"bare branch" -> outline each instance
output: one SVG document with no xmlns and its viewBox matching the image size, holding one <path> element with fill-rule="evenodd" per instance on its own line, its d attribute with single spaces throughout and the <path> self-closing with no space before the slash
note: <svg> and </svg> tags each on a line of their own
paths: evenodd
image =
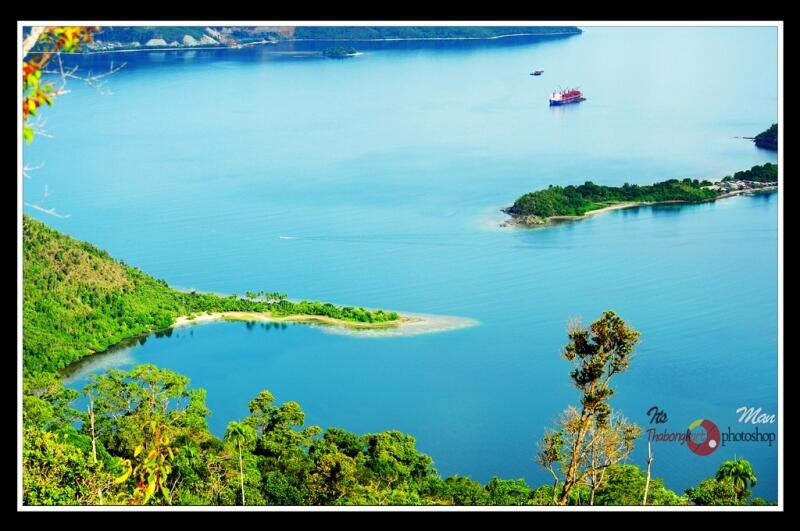
<svg viewBox="0 0 800 531">
<path fill-rule="evenodd" d="M 39 211 L 53 216 L 59 218 L 65 219 L 70 217 L 70 214 L 63 215 L 56 212 L 55 208 L 47 209 L 37 204 L 33 204 L 25 202 L 24 205 Z"/>
<path fill-rule="evenodd" d="M 60 94 L 67 93 L 62 89 L 66 84 L 67 79 L 74 79 L 82 81 L 102 94 L 107 95 L 111 93 L 110 91 L 104 91 L 101 80 L 116 73 L 126 66 L 124 62 L 115 66 L 112 61 L 108 71 L 94 75 L 90 72 L 88 76 L 83 76 L 76 74 L 78 67 L 76 66 L 70 69 L 65 69 L 62 62 L 60 53 L 56 53 L 57 58 L 58 70 L 46 69 L 41 70 L 44 74 L 57 75 L 62 79 L 62 84 L 56 94 Z"/>
<path fill-rule="evenodd" d="M 30 33 L 24 40 L 23 43 L 23 58 L 26 57 L 31 50 L 35 45 L 41 35 L 47 28 L 47 26 L 33 26 Z"/>
<path fill-rule="evenodd" d="M 30 179 L 30 173 L 38 170 L 44 167 L 45 163 L 42 163 L 36 166 L 32 166 L 26 163 L 23 166 L 23 176 L 26 178 Z"/>
<path fill-rule="evenodd" d="M 27 125 L 33 129 L 36 135 L 48 138 L 53 138 L 53 135 L 47 132 L 45 128 L 46 120 L 40 115 L 33 120 L 30 120 Z"/>
</svg>

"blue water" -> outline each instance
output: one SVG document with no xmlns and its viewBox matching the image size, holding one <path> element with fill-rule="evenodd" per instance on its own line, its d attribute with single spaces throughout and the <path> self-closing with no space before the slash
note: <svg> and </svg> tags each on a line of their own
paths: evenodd
<svg viewBox="0 0 800 531">
<path fill-rule="evenodd" d="M 585 324 L 612 308 L 643 334 L 629 372 L 616 377 L 614 405 L 646 429 L 648 408 L 657 405 L 668 412 L 668 431 L 683 431 L 699 417 L 739 431 L 735 409 L 747 404 L 777 413 L 777 194 L 730 198 L 710 205 L 649 207 L 615 212 L 543 230 L 500 230 L 501 209 L 521 194 L 550 184 L 648 182 L 676 177 L 717 178 L 777 157 L 736 136 L 752 136 L 777 121 L 777 32 L 767 28 L 587 28 L 582 35 L 565 38 L 423 43 L 358 44 L 363 56 L 341 61 L 275 54 L 276 48 L 97 55 L 82 60 L 83 68 L 105 69 L 111 59 L 129 64 L 108 82 L 109 96 L 73 82 L 72 92 L 45 111 L 50 138 L 39 138 L 24 152 L 27 164 L 46 163 L 25 181 L 25 201 L 69 216 L 60 219 L 27 207 L 26 212 L 73 236 L 90 241 L 176 287 L 231 293 L 263 289 L 316 300 L 477 319 L 479 326 L 440 334 L 380 339 L 336 335 L 300 324 L 279 328 L 220 322 L 185 328 L 98 360 L 88 371 L 147 362 L 177 370 L 208 391 L 212 430 L 221 435 L 228 420 L 246 415 L 246 402 L 266 387 L 281 401 L 299 401 L 310 423 L 367 432 L 396 428 L 411 433 L 444 475 L 461 474 L 485 481 L 494 475 L 542 484 L 550 477 L 532 459 L 543 431 L 578 396 L 569 383 L 569 364 L 560 358 L 569 317 L 581 316 Z M 678 492 L 713 474 L 720 462 L 737 454 L 752 461 L 759 480 L 755 494 L 777 498 L 777 447 L 740 441 L 701 458 L 676 443 L 654 443 L 653 473 Z M 558 86 L 579 85 L 588 99 L 578 105 L 550 109 L 547 94 Z M 641 439 L 631 461 L 643 465 L 647 443 Z"/>
</svg>

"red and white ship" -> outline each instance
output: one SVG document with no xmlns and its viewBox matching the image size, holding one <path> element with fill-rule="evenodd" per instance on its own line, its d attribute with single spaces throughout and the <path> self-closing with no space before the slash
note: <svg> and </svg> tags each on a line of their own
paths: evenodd
<svg viewBox="0 0 800 531">
<path fill-rule="evenodd" d="M 585 100 L 580 90 L 576 88 L 572 89 L 554 91 L 551 95 L 549 100 L 551 106 L 561 105 L 579 102 Z"/>
</svg>

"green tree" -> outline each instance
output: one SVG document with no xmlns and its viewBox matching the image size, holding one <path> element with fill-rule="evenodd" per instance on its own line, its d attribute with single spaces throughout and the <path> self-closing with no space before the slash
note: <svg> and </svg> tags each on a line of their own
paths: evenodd
<svg viewBox="0 0 800 531">
<path fill-rule="evenodd" d="M 450 503 L 461 506 L 469 506 L 484 505 L 488 504 L 488 494 L 482 485 L 476 481 L 470 478 L 461 476 L 453 476 L 446 479 L 443 483 L 441 491 L 443 497 L 448 498 Z"/>
<path fill-rule="evenodd" d="M 524 479 L 510 480 L 506 480 L 494 477 L 487 484 L 485 488 L 488 495 L 488 504 L 502 506 L 512 506 L 527 505 L 531 495 L 531 491 Z"/>
<path fill-rule="evenodd" d="M 73 401 L 79 396 L 78 392 L 64 387 L 62 380 L 54 373 L 37 373 L 24 377 L 23 382 L 23 422 L 25 426 L 34 426 L 47 431 L 54 430 L 60 427 L 69 425 L 82 418 L 82 413 L 72 407 Z"/>
<path fill-rule="evenodd" d="M 578 321 L 571 323 L 569 327 L 570 343 L 564 348 L 563 357 L 575 366 L 570 375 L 574 386 L 581 392 L 580 408 L 567 408 L 559 422 L 559 429 L 545 434 L 537 460 L 555 476 L 554 492 L 557 488 L 556 463 L 560 463 L 564 477 L 560 494 L 557 499 L 559 505 L 567 504 L 571 489 L 583 482 L 600 467 L 607 466 L 606 460 L 615 462 L 631 452 L 634 439 L 641 433 L 639 428 L 624 421 L 610 422 L 612 411 L 609 401 L 614 392 L 610 385 L 611 377 L 628 369 L 632 352 L 639 338 L 639 332 L 632 329 L 613 311 L 607 311 L 587 329 L 583 329 Z M 604 449 L 596 442 L 599 434 L 614 442 L 609 448 L 614 448 L 603 460 L 591 461 L 592 451 L 596 454 Z"/>
<path fill-rule="evenodd" d="M 624 465 L 616 464 L 608 467 L 603 484 L 597 489 L 595 501 L 596 505 L 607 506 L 632 506 L 641 504 L 646 480 L 639 467 L 632 465 Z M 688 501 L 665 487 L 662 480 L 657 478 L 650 481 L 648 500 L 648 505 L 682 505 Z"/>
<path fill-rule="evenodd" d="M 742 502 L 731 478 L 727 478 L 720 480 L 709 478 L 702 481 L 695 487 L 686 489 L 686 494 L 690 502 L 695 505 L 710 506 L 731 506 L 740 505 Z"/>
<path fill-rule="evenodd" d="M 354 494 L 358 486 L 357 472 L 359 467 L 353 458 L 339 452 L 326 453 L 318 459 L 309 477 L 308 484 L 315 502 L 324 504 L 335 503 L 341 499 L 349 502 L 348 498 Z"/>
<path fill-rule="evenodd" d="M 172 371 L 151 365 L 139 365 L 128 371 L 112 369 L 101 375 L 93 375 L 84 392 L 93 400 L 95 416 L 95 431 L 97 438 L 104 446 L 117 455 L 131 456 L 141 443 L 142 430 L 152 422 L 164 427 L 171 439 L 181 444 L 191 441 L 201 441 L 208 438 L 208 427 L 205 418 L 210 414 L 205 404 L 205 390 L 187 389 L 189 379 Z M 87 435 L 89 427 L 85 425 L 81 428 Z"/>
<path fill-rule="evenodd" d="M 717 471 L 715 479 L 719 481 L 727 479 L 731 480 L 738 497 L 741 501 L 750 495 L 749 488 L 756 485 L 757 479 L 750 463 L 746 460 L 742 458 L 736 458 L 733 460 L 729 460 L 722 463 Z"/>
<path fill-rule="evenodd" d="M 95 463 L 88 453 L 71 444 L 68 434 L 53 433 L 34 427 L 26 427 L 23 432 L 22 465 L 22 487 L 23 503 L 27 505 L 85 505 L 113 503 L 115 488 L 113 478 L 102 462 Z"/>
</svg>

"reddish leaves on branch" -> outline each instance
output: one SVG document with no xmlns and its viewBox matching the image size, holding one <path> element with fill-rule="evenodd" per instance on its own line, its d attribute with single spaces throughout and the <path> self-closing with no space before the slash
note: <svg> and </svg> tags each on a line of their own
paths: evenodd
<svg viewBox="0 0 800 531">
<path fill-rule="evenodd" d="M 45 104 L 52 105 L 54 95 L 56 94 L 51 84 L 41 84 L 42 68 L 59 52 L 71 52 L 76 50 L 84 43 L 92 42 L 92 33 L 98 29 L 97 27 L 46 27 L 39 36 L 33 49 L 23 60 L 22 76 L 23 90 L 23 100 L 22 105 L 23 119 L 26 123 L 29 117 L 37 114 L 37 109 Z M 29 126 L 23 125 L 23 136 L 29 144 L 33 138 L 33 129 Z"/>
</svg>

